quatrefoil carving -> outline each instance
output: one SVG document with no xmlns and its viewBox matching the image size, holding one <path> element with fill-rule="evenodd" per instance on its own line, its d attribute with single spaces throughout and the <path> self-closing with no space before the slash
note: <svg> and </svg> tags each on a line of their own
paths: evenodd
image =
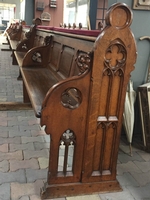
<svg viewBox="0 0 150 200">
<path fill-rule="evenodd" d="M 32 56 L 32 60 L 35 62 L 40 63 L 42 62 L 42 58 L 41 53 L 37 52 L 34 52 Z"/>
<path fill-rule="evenodd" d="M 126 61 L 126 51 L 123 45 L 119 43 L 115 42 L 117 43 L 112 43 L 114 44 L 110 45 L 106 52 L 105 57 L 105 62 L 106 66 L 110 68 L 110 69 L 114 71 L 123 66 L 124 66 L 124 65 Z"/>
</svg>

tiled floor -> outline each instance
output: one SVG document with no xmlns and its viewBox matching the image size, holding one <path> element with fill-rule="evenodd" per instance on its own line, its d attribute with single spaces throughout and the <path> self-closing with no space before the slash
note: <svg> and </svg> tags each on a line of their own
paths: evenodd
<svg viewBox="0 0 150 200">
<path fill-rule="evenodd" d="M 49 150 L 49 136 L 46 135 L 39 125 L 39 120 L 34 115 L 33 110 L 22 110 L 18 111 L 0 111 L 0 200 L 41 200 L 40 195 L 40 189 L 43 185 L 43 181 L 46 182 Z M 112 200 L 150 200 L 150 154 L 142 150 L 140 145 L 137 145 L 137 142 L 133 144 L 133 156 L 129 156 L 129 147 L 123 134 L 120 145 L 117 168 L 117 178 L 123 190 L 122 192 L 90 195 L 72 197 L 62 198 L 57 198 L 60 200 Z M 22 82 L 17 80 L 18 72 L 18 66 L 13 66 L 11 63 L 11 53 L 8 51 L 0 51 L 0 102 L 11 101 L 15 101 L 17 102 L 22 101 Z M 8 48 L 8 46 L 0 45 L 0 48 Z M 1 35 L 0 41 L 2 44 L 3 39 Z"/>
</svg>

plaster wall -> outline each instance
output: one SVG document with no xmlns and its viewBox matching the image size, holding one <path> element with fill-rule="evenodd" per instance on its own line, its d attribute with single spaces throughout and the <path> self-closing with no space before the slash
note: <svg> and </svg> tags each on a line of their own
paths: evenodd
<svg viewBox="0 0 150 200">
<path fill-rule="evenodd" d="M 51 19 L 49 23 L 49 21 L 43 21 L 42 24 L 43 25 L 55 26 L 58 27 L 61 22 L 62 24 L 63 20 L 63 15 L 64 1 L 62 0 L 57 0 L 57 7 L 55 8 L 50 8 L 49 5 L 49 0 L 41 0 L 41 2 L 44 2 L 45 6 L 44 10 L 42 11 L 37 11 L 36 8 L 36 4 L 38 0 L 35 0 L 35 18 L 39 17 L 40 19 L 42 12 L 47 12 L 51 15 Z"/>
</svg>

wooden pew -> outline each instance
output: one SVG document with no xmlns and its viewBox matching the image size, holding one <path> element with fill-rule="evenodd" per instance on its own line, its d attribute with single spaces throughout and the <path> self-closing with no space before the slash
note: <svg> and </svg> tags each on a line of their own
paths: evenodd
<svg viewBox="0 0 150 200">
<path fill-rule="evenodd" d="M 122 3 L 116 3 L 107 11 L 106 18 L 106 26 L 97 38 L 83 35 L 79 35 L 75 30 L 73 35 L 68 31 L 64 33 L 62 29 L 57 28 L 51 31 L 47 45 L 34 48 L 28 51 L 24 58 L 20 68 L 23 80 L 24 102 L 31 102 L 36 116 L 41 118 L 40 124 L 45 127 L 45 131 L 50 137 L 50 149 L 48 175 L 47 181 L 41 191 L 41 198 L 50 198 L 80 195 L 101 192 L 120 191 L 121 189 L 116 178 L 116 168 L 122 122 L 122 118 L 127 85 L 129 81 L 131 70 L 133 72 L 137 54 L 135 40 L 130 28 L 132 21 L 132 13 L 128 6 Z"/>
<path fill-rule="evenodd" d="M 17 65 L 22 66 L 23 61 L 25 56 L 27 55 L 30 50 L 30 49 L 34 47 L 34 48 L 39 46 L 43 46 L 49 44 L 49 36 L 53 34 L 54 30 L 55 32 L 60 31 L 58 32 L 62 31 L 63 33 L 64 29 L 65 28 L 57 28 L 46 26 L 37 26 L 34 30 L 34 34 L 32 34 L 32 38 L 26 39 L 25 39 L 19 43 L 16 49 L 17 50 L 13 52 L 13 60 L 15 60 L 16 61 L 12 63 L 19 64 Z M 87 31 L 85 30 L 81 30 L 83 31 L 78 32 L 79 29 L 76 29 L 76 32 L 81 34 L 85 34 Z M 65 29 L 65 32 L 69 33 L 73 33 L 74 30 L 72 29 Z M 93 34 L 95 34 L 97 36 L 99 33 L 99 31 L 91 31 L 90 33 Z M 18 79 L 21 79 L 21 75 L 20 73 Z M 89 32 L 87 33 L 89 34 Z M 29 35 L 30 37 L 30 34 Z"/>
<path fill-rule="evenodd" d="M 42 24 L 40 23 L 42 23 L 40 18 L 35 18 L 37 19 L 33 19 L 33 25 L 31 25 L 29 31 L 28 30 L 25 34 L 25 38 L 18 43 L 18 45 L 17 45 L 15 50 L 18 51 L 26 52 L 30 49 L 35 46 L 38 46 L 43 44 L 42 37 L 42 35 L 38 35 L 37 31 L 36 30 L 37 26 L 40 25 Z"/>
<path fill-rule="evenodd" d="M 11 27 L 9 31 L 9 27 L 7 32 L 6 30 L 6 32 L 8 43 L 12 52 L 12 63 L 13 65 L 17 65 L 18 64 L 14 55 L 14 51 L 23 49 L 21 50 L 23 51 L 27 51 L 34 46 L 34 40 L 36 36 L 36 26 L 41 25 L 41 19 L 37 18 L 35 19 L 33 19 L 33 24 L 30 26 L 24 24 L 24 21 L 20 23 L 16 24 L 16 26 L 12 28 L 13 30 L 11 31 Z"/>
<path fill-rule="evenodd" d="M 16 49 L 16 51 L 13 51 L 13 58 L 14 62 L 12 62 L 20 66 L 21 68 L 24 58 L 25 56 L 26 58 L 26 53 L 27 55 L 29 51 L 30 53 L 30 49 L 35 48 L 41 46 L 47 45 L 48 43 L 49 38 L 48 35 L 50 34 L 46 32 L 48 31 L 40 31 L 35 28 L 37 27 L 34 27 L 34 34 L 29 35 L 29 39 L 27 35 L 27 39 L 25 39 L 19 43 Z M 19 70 L 19 75 L 17 79 L 20 80 L 22 80 L 22 76 L 20 72 L 20 68 Z"/>
<path fill-rule="evenodd" d="M 9 31 L 6 31 L 8 40 L 14 40 L 19 41 L 21 39 L 22 33 L 22 25 L 18 23 L 15 24 L 11 26 L 13 27 L 7 30 Z"/>
<path fill-rule="evenodd" d="M 49 36 L 47 36 L 47 41 L 45 46 L 36 47 L 31 49 L 25 54 L 25 56 L 23 52 L 15 52 L 16 58 L 20 59 L 19 64 L 24 83 L 28 83 L 24 88 L 24 99 L 25 103 L 28 103 L 28 95 L 33 97 L 30 98 L 36 98 L 32 101 L 34 107 L 35 113 L 37 117 L 41 117 L 41 106 L 46 94 L 51 87 L 61 80 L 66 79 L 70 77 L 79 73 L 79 69 L 77 68 L 76 59 L 82 52 L 85 56 L 85 59 L 89 59 L 86 54 L 91 51 L 92 51 L 93 45 L 95 38 L 85 37 L 85 35 L 83 40 L 81 36 L 73 35 L 71 37 L 66 35 L 66 33 L 54 32 Z M 35 96 L 37 86 L 39 91 Z M 28 92 L 25 88 L 29 88 Z M 36 78 L 32 77 L 34 74 Z M 35 66 L 33 67 L 29 67 L 27 66 Z M 98 34 L 97 30 L 95 33 Z M 33 89 L 32 87 L 33 84 Z"/>
<path fill-rule="evenodd" d="M 17 44 L 19 44 L 17 43 L 25 38 L 25 33 L 28 29 L 29 31 L 29 26 L 26 26 L 25 22 L 23 20 L 22 22 L 18 23 L 20 22 L 15 23 L 11 23 L 9 27 L 6 29 L 5 34 L 11 49 L 15 49 Z"/>
</svg>

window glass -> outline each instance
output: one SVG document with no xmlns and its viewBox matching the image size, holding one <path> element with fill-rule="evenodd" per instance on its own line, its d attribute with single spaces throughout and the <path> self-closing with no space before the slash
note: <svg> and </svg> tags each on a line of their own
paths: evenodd
<svg viewBox="0 0 150 200">
<path fill-rule="evenodd" d="M 87 22 L 88 4 L 88 0 L 65 0 L 64 7 L 64 23 L 66 23 L 68 25 L 70 23 L 72 27 L 73 23 L 76 23 L 77 27 L 79 24 L 79 22 L 80 24 L 81 22 L 83 27 L 87 27 Z"/>
</svg>

